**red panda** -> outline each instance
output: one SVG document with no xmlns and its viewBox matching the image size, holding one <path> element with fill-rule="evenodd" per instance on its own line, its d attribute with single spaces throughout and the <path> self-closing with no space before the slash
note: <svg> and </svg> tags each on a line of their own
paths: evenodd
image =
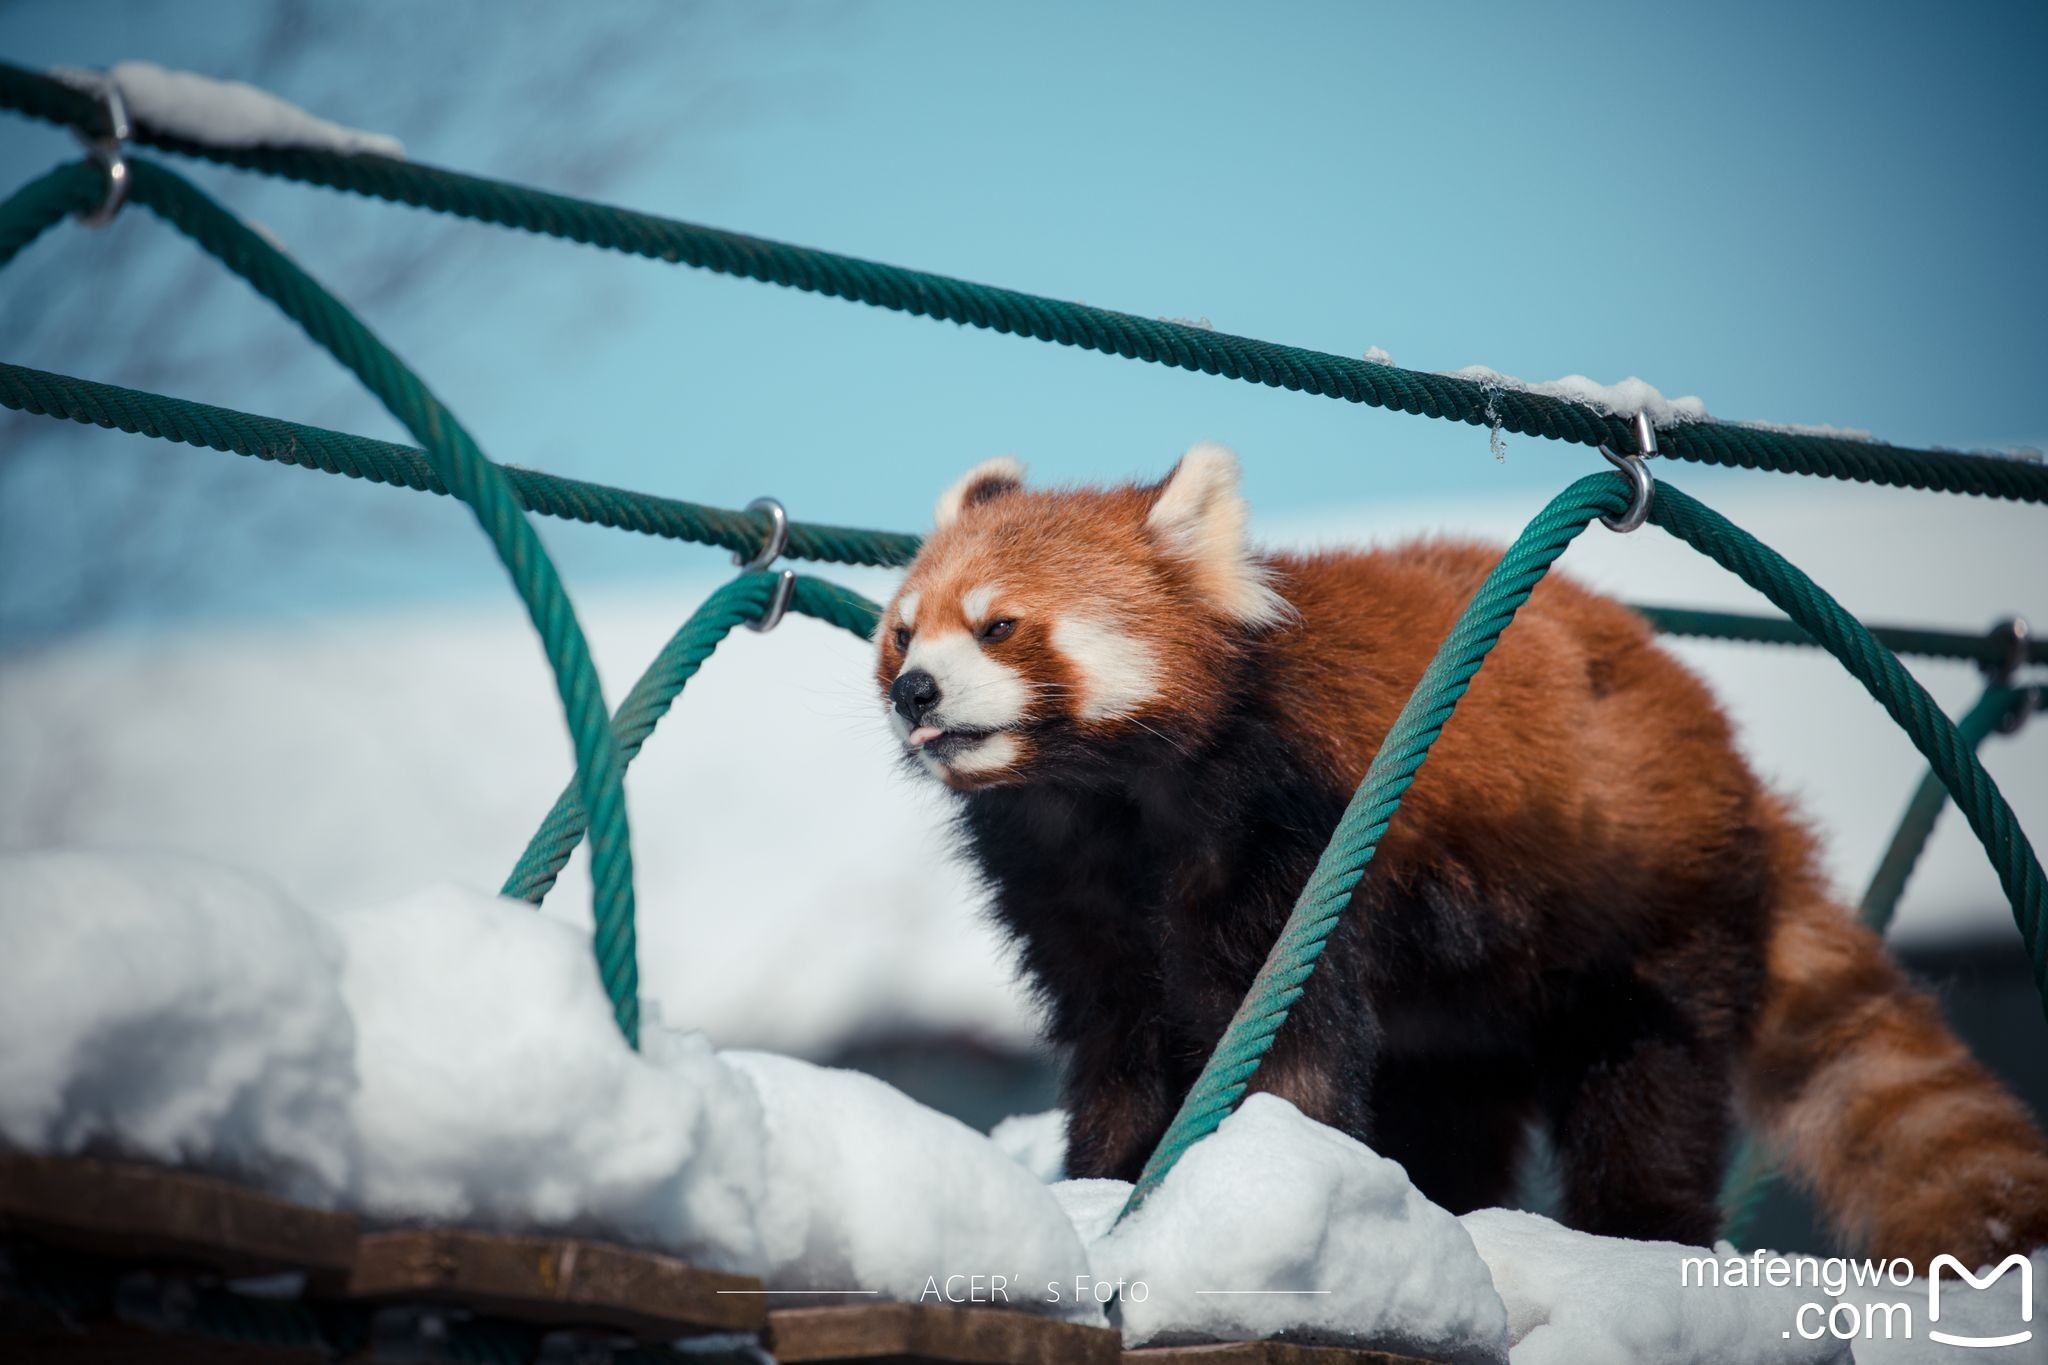
<svg viewBox="0 0 2048 1365">
<path fill-rule="evenodd" d="M 1759 1128 L 1854 1249 L 1921 1265 L 1943 1252 L 1975 1266 L 2048 1243 L 2048 1146 L 2022 1106 L 1970 1057 L 1867 930 L 1829 896 L 1801 821 L 1748 770 L 1717 702 L 1628 608 L 1552 573 L 1505 634 L 1422 768 L 1300 1000 L 1252 1082 L 1401 1162 L 1424 1193 L 1456 1213 L 1504 1202 L 1529 1124 L 1547 1126 L 1561 1168 L 1564 1219 L 1587 1232 L 1705 1244 L 1716 1234 L 1718 1191 L 1738 1115 Z M 1155 485 L 1027 490 L 1016 461 L 989 461 L 943 494 L 935 526 L 879 623 L 877 681 L 908 762 L 957 792 L 959 829 L 1063 1052 L 1071 1176 L 1134 1178 L 1247 988 L 1394 716 L 1498 552 L 1448 540 L 1359 552 L 1260 554 L 1248 547 L 1234 456 L 1204 444 Z"/>
</svg>

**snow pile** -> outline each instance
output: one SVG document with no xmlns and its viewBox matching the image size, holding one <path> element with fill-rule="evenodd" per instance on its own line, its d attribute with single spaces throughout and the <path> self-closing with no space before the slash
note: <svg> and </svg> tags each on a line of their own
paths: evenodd
<svg viewBox="0 0 2048 1365">
<path fill-rule="evenodd" d="M 646 1023 L 639 1055 L 619 1040 L 585 934 L 514 902 L 448 886 L 333 917 L 313 916 L 238 875 L 197 862 L 60 852 L 0 855 L 0 1037 L 0 1148 L 128 1154 L 213 1171 L 307 1202 L 354 1209 L 374 1219 L 562 1232 L 654 1247 L 711 1266 L 756 1274 L 779 1290 L 863 1288 L 914 1301 L 929 1277 L 995 1270 L 1028 1285 L 1070 1281 L 1088 1258 L 1055 1196 L 980 1135 L 870 1078 L 785 1058 L 715 1053 L 703 1038 Z M 1014 1306 L 1099 1322 L 1096 1306 L 1023 1297 Z"/>
<path fill-rule="evenodd" d="M 246 83 L 221 80 L 138 61 L 116 63 L 104 76 L 117 86 L 131 118 L 157 132 L 220 148 L 291 147 L 403 159 L 404 149 L 398 138 L 360 130 L 322 119 L 275 95 Z M 71 86 L 97 93 L 103 79 L 100 73 L 71 67 L 54 67 L 46 74 Z"/>
<path fill-rule="evenodd" d="M 1982 1291 L 1952 1276 L 1945 1278 L 1940 1319 L 1931 1322 L 1924 1279 L 1901 1284 L 1874 1267 L 1872 1280 L 1859 1284 L 1840 1264 L 1829 1280 L 1818 1262 L 1810 1262 L 1802 1282 L 1773 1285 L 1748 1267 L 1779 1258 L 1763 1252 L 1764 1261 L 1746 1261 L 1740 1283 L 1727 1268 L 1741 1253 L 1725 1242 L 1711 1250 L 1665 1242 L 1637 1242 L 1582 1234 L 1530 1213 L 1496 1209 L 1466 1214 L 1462 1219 L 1508 1308 L 1513 1365 L 1719 1365 L 1727 1360 L 1772 1365 L 1820 1365 L 1853 1360 L 1859 1365 L 1923 1364 L 1988 1358 L 1973 1348 L 1930 1340 L 1929 1331 L 1997 1339 L 2032 1321 L 2021 1316 L 2026 1303 L 2019 1274 L 2009 1273 Z M 2015 1348 L 2009 1358 L 2048 1361 L 2038 1334 L 2031 1348 Z M 2034 1253 L 2031 1272 L 2037 1280 L 2048 1273 L 2048 1249 Z M 1717 1262 L 1711 1280 L 1700 1260 Z"/>
<path fill-rule="evenodd" d="M 990 1131 L 989 1138 L 1007 1155 L 1020 1164 L 1037 1179 L 1048 1184 L 1064 1180 L 1065 1174 L 1067 1116 L 1064 1110 L 1056 1109 L 1035 1114 L 1012 1116 L 1001 1121 Z"/>
<path fill-rule="evenodd" d="M 1267 1337 L 1354 1344 L 1455 1362 L 1498 1361 L 1506 1356 L 1508 1316 L 1470 1237 L 1454 1216 L 1423 1198 L 1400 1167 L 1346 1135 L 1313 1122 L 1278 1097 L 1255 1093 L 1208 1138 L 1188 1151 L 1138 1211 L 1088 1248 L 1098 1280 L 1146 1283 L 1148 1295 L 1121 1299 L 1119 1311 L 1126 1344 Z M 1075 1193 L 1071 1210 L 1099 1215 L 1117 1184 L 1085 1181 L 1095 1188 Z"/>
<path fill-rule="evenodd" d="M 647 1026 L 641 1055 L 624 1048 L 592 961 L 589 937 L 517 903 L 443 886 L 377 907 L 331 917 L 344 943 L 342 992 L 355 1025 L 357 1087 L 349 1117 L 362 1154 L 345 1198 L 366 1215 L 393 1220 L 417 1218 L 504 1230 L 534 1226 L 604 1235 L 732 1269 L 757 1263 L 760 1244 L 752 1213 L 770 1176 L 759 1148 L 762 1109 L 750 1085 L 722 1065 L 702 1039 Z"/>
<path fill-rule="evenodd" d="M 117 1148 L 149 1159 L 222 1171 L 310 1204 L 335 1204 L 355 1164 L 347 1112 L 355 1085 L 353 1028 L 337 979 L 342 952 L 337 936 L 260 884 L 230 872 L 167 856 L 58 853 L 0 858 L 0 1083 L 0 1144 L 63 1155 Z"/>
<path fill-rule="evenodd" d="M 1033 1175 L 1009 1162 L 983 1135 L 950 1117 L 914 1104 L 877 1078 L 763 1053 L 726 1053 L 730 1067 L 754 1081 L 765 1109 L 766 1154 L 772 1173 L 760 1211 L 764 1248 L 759 1271 L 771 1286 L 880 1290 L 884 1297 L 916 1301 L 930 1278 L 997 1272 L 1030 1289 L 1011 1301 L 1099 1325 L 1103 1318 L 1095 1303 L 1068 1295 L 1049 1305 L 1036 1287 L 1068 1283 L 1089 1264 L 1081 1243 L 1055 1197 Z"/>
<path fill-rule="evenodd" d="M 1601 384 L 1583 375 L 1574 374 L 1552 381 L 1529 382 L 1474 364 L 1448 373 L 1454 376 L 1474 380 L 1489 388 L 1535 393 L 1583 404 L 1607 415 L 1630 416 L 1644 411 L 1659 428 L 1710 417 L 1703 401 L 1695 395 L 1668 399 L 1656 387 L 1633 375 L 1613 385 Z"/>
<path fill-rule="evenodd" d="M 1495 1286 L 1507 1306 L 1514 1365 L 1712 1365 L 1737 1360 L 1758 1365 L 1798 1365 L 1844 1360 L 1847 1348 L 1830 1337 L 1810 1342 L 1787 1332 L 1800 1306 L 1816 1295 L 1814 1289 L 1681 1286 L 1682 1261 L 1709 1252 L 1673 1243 L 1640 1243 L 1581 1234 L 1535 1214 L 1496 1209 L 1467 1214 L 1461 1221 L 1492 1272 Z"/>
</svg>

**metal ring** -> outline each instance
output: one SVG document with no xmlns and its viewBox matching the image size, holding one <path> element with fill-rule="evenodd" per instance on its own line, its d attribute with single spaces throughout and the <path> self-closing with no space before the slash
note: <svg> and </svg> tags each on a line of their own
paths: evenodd
<svg viewBox="0 0 2048 1365">
<path fill-rule="evenodd" d="M 744 623 L 755 633 L 766 633 L 774 629 L 784 617 L 792 598 L 797 576 L 794 570 L 784 569 L 779 575 L 768 604 L 761 617 Z"/>
<path fill-rule="evenodd" d="M 1599 447 L 1601 453 L 1630 479 L 1632 487 L 1630 507 L 1618 518 L 1604 515 L 1599 519 L 1611 532 L 1628 533 L 1639 529 L 1649 517 L 1654 489 L 1654 478 L 1649 471 L 1646 461 L 1658 454 L 1655 428 L 1647 413 L 1639 411 L 1634 418 L 1637 452 L 1628 455 L 1619 454 L 1604 443 Z"/>
<path fill-rule="evenodd" d="M 762 496 L 751 501 L 746 508 L 749 513 L 766 511 L 770 518 L 770 530 L 766 543 L 752 558 L 745 558 L 736 552 L 733 561 L 746 572 L 765 570 L 784 554 L 787 546 L 789 527 L 786 511 L 777 499 Z"/>
<path fill-rule="evenodd" d="M 2015 615 L 1998 622 L 1987 634 L 1987 642 L 2005 645 L 2005 656 L 1997 661 L 1983 661 L 1982 668 L 1991 687 L 2009 685 L 2028 661 L 2031 627 L 2026 618 Z M 2018 732 L 2035 712 L 2040 691 L 2039 687 L 2019 688 L 2013 705 L 2001 719 L 1998 728 L 1999 732 L 2010 735 Z"/>
<path fill-rule="evenodd" d="M 80 129 L 77 134 L 92 161 L 101 167 L 107 178 L 107 191 L 101 203 L 91 211 L 78 213 L 78 220 L 87 227 L 98 228 L 110 223 L 125 203 L 131 184 L 130 169 L 125 157 L 125 147 L 132 134 L 132 128 L 121 92 L 111 75 L 102 75 L 98 93 L 108 126 L 107 133 L 97 138 L 89 137 Z"/>
</svg>

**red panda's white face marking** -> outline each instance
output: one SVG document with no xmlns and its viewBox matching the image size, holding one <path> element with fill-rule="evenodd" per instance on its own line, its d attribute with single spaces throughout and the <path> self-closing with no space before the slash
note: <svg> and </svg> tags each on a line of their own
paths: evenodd
<svg viewBox="0 0 2048 1365">
<path fill-rule="evenodd" d="M 1283 620 L 1290 610 L 1266 583 L 1267 569 L 1244 544 L 1245 507 L 1236 490 L 1236 460 L 1219 446 L 1197 446 L 1160 485 L 1026 492 L 1022 467 L 1007 457 L 977 466 L 938 499 L 936 524 L 878 629 L 877 679 L 893 730 L 909 758 L 948 785 L 963 791 L 1104 770 L 1121 743 L 1179 746 L 1212 721 L 1223 702 L 1230 668 L 1251 633 Z"/>
<path fill-rule="evenodd" d="M 1085 720 L 1106 720 L 1136 715 L 1158 694 L 1159 672 L 1153 652 L 1140 637 L 1119 630 L 1113 623 L 1087 617 L 1064 617 L 1057 620 L 1052 629 L 1052 642 L 1073 668 L 1078 692 L 1072 699 L 1075 713 Z"/>
</svg>

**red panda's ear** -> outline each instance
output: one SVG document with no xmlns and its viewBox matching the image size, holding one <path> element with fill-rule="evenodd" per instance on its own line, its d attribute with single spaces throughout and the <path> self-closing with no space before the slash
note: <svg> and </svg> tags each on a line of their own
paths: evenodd
<svg viewBox="0 0 2048 1365">
<path fill-rule="evenodd" d="M 1159 486 L 1145 524 L 1166 551 L 1193 567 L 1198 585 L 1214 607 L 1238 621 L 1252 625 L 1272 624 L 1290 615 L 1290 607 L 1268 586 L 1265 567 L 1253 557 L 1245 538 L 1248 507 L 1238 490 L 1239 465 L 1234 453 L 1219 445 L 1204 442 L 1190 449 Z"/>
<path fill-rule="evenodd" d="M 963 510 L 1020 488 L 1025 474 L 1024 466 L 1012 456 L 999 456 L 986 461 L 971 470 L 941 495 L 935 509 L 935 527 L 945 529 L 956 521 Z"/>
</svg>

